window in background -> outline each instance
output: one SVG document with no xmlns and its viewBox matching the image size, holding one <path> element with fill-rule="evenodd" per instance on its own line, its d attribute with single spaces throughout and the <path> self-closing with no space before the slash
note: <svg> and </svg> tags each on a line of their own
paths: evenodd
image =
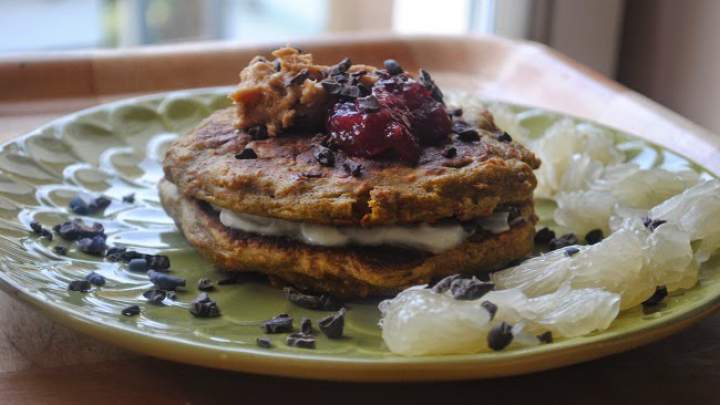
<svg viewBox="0 0 720 405">
<path fill-rule="evenodd" d="M 211 40 L 267 41 L 287 41 L 295 38 L 337 32 L 392 31 L 404 34 L 441 34 L 490 33 L 517 39 L 532 39 L 549 45 L 610 76 L 614 76 L 624 0 L 302 0 L 0 0 L 0 51 L 32 51 L 97 47 L 118 47 Z"/>
<path fill-rule="evenodd" d="M 0 51 L 28 51 L 98 47 L 120 47 L 209 40 L 279 41 L 337 31 L 395 31 L 401 33 L 460 34 L 468 32 L 491 32 L 494 0 L 208 0 L 26 0 L 22 1 L 0 0 Z M 33 29 L 27 28 L 31 20 Z"/>
<path fill-rule="evenodd" d="M 95 47 L 103 45 L 103 14 L 104 0 L 73 1 L 43 0 L 27 0 L 23 1 L 5 0 L 0 0 L 0 52 L 22 51 L 44 49 L 65 49 Z"/>
</svg>

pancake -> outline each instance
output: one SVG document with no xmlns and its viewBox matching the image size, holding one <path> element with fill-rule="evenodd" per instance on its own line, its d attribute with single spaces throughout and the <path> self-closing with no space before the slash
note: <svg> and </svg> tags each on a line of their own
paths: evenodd
<svg viewBox="0 0 720 405">
<path fill-rule="evenodd" d="M 180 189 L 184 196 L 200 200 L 238 212 L 295 221 L 333 225 L 358 225 L 367 226 L 420 223 L 431 223 L 449 218 L 463 221 L 490 215 L 499 205 L 519 203 L 531 199 L 536 180 L 532 172 L 541 162 L 518 142 L 499 142 L 497 129 L 489 116 L 479 126 L 480 139 L 467 143 L 454 134 L 446 145 L 424 147 L 417 165 L 409 165 L 395 160 L 349 157 L 340 151 L 330 151 L 334 157 L 333 166 L 321 165 L 315 155 L 321 149 L 325 135 L 294 132 L 261 140 L 253 140 L 251 135 L 234 127 L 235 108 L 215 112 L 195 129 L 178 139 L 170 146 L 164 161 L 165 177 Z M 247 148 L 251 148 L 257 158 L 240 160 L 234 156 Z"/>
<path fill-rule="evenodd" d="M 163 180 L 159 187 L 162 204 L 189 242 L 221 270 L 266 273 L 276 285 L 292 285 L 305 291 L 329 293 L 342 298 L 356 298 L 390 295 L 410 286 L 425 283 L 455 273 L 475 274 L 500 268 L 531 253 L 533 247 L 534 227 L 537 219 L 533 212 L 532 199 L 517 206 L 521 220 L 514 221 L 511 230 L 498 234 L 479 232 L 454 248 L 435 254 L 394 246 L 363 246 L 325 247 L 308 245 L 288 238 L 260 236 L 231 229 L 220 223 L 217 212 L 209 204 L 180 193 L 177 187 L 168 180 Z"/>
</svg>

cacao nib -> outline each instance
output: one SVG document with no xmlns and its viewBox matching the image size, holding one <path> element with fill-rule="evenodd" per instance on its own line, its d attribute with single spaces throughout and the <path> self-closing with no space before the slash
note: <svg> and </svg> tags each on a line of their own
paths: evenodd
<svg viewBox="0 0 720 405">
<path fill-rule="evenodd" d="M 537 244 L 546 244 L 548 243 L 556 237 L 555 232 L 546 227 L 545 227 L 541 229 L 535 234 L 534 241 Z"/>
<path fill-rule="evenodd" d="M 326 317 L 322 319 L 318 322 L 318 326 L 321 331 L 330 339 L 338 339 L 342 337 L 344 329 L 345 321 L 345 315 L 346 311 L 343 307 L 339 311 L 332 315 Z"/>
<path fill-rule="evenodd" d="M 488 334 L 487 341 L 489 347 L 493 350 L 498 351 L 502 350 L 508 346 L 512 342 L 513 338 L 512 329 L 511 325 L 507 324 L 505 321 L 500 324 L 492 328 Z"/>
<path fill-rule="evenodd" d="M 343 305 L 331 296 L 326 294 L 316 295 L 308 294 L 297 291 L 295 288 L 291 287 L 284 288 L 284 292 L 288 300 L 294 304 L 304 308 L 316 310 L 329 311 L 334 311 L 339 310 Z"/>
<path fill-rule="evenodd" d="M 271 319 L 263 322 L 262 327 L 265 333 L 275 334 L 280 333 L 287 333 L 292 332 L 293 328 L 293 318 L 286 314 L 279 314 Z"/>
<path fill-rule="evenodd" d="M 585 235 L 585 241 L 590 245 L 596 244 L 597 243 L 603 240 L 604 236 L 603 231 L 600 229 L 594 229 L 590 231 Z"/>
<path fill-rule="evenodd" d="M 184 287 L 186 283 L 185 279 L 175 276 L 163 273 L 153 270 L 149 270 L 147 273 L 150 280 L 157 288 L 164 290 L 175 290 L 179 287 Z"/>
<path fill-rule="evenodd" d="M 652 296 L 642 303 L 643 306 L 657 306 L 667 297 L 668 293 L 666 286 L 658 286 Z"/>
<path fill-rule="evenodd" d="M 95 272 L 90 272 L 85 278 L 89 283 L 95 286 L 99 286 L 100 287 L 105 285 L 106 283 L 106 278 L 101 275 Z"/>
<path fill-rule="evenodd" d="M 494 289 L 494 284 L 492 283 L 481 281 L 474 277 L 472 278 L 461 278 L 453 280 L 450 286 L 450 290 L 454 298 L 458 300 L 475 300 L 480 298 Z"/>
<path fill-rule="evenodd" d="M 311 349 L 315 349 L 316 346 L 315 339 L 313 336 L 300 333 L 291 333 L 286 339 L 286 343 L 288 346 L 302 348 Z"/>
<path fill-rule="evenodd" d="M 575 234 L 569 233 L 553 239 L 549 242 L 548 246 L 550 250 L 554 250 L 562 248 L 573 245 L 578 244 L 578 240 Z"/>
<path fill-rule="evenodd" d="M 132 305 L 125 308 L 121 311 L 121 314 L 128 317 L 133 316 L 139 315 L 141 312 L 140 306 L 136 305 Z"/>
<path fill-rule="evenodd" d="M 189 310 L 192 315 L 199 318 L 213 318 L 221 316 L 220 310 L 216 302 L 211 299 L 208 294 L 203 292 L 198 295 L 195 300 L 192 301 Z"/>
<path fill-rule="evenodd" d="M 251 148 L 245 148 L 240 152 L 235 155 L 235 158 L 239 160 L 248 160 L 257 159 L 257 155 L 255 151 Z"/>
</svg>

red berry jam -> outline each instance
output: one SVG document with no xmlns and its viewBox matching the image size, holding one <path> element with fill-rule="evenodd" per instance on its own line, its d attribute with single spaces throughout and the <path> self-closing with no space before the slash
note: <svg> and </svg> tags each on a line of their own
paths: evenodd
<svg viewBox="0 0 720 405">
<path fill-rule="evenodd" d="M 336 103 L 331 110 L 327 124 L 331 143 L 349 155 L 371 158 L 383 156 L 395 156 L 409 163 L 415 163 L 419 158 L 422 146 L 439 144 L 448 141 L 451 130 L 451 122 L 444 104 L 434 98 L 432 91 L 406 74 L 402 73 L 393 76 L 385 75 L 375 83 L 369 96 Z"/>
</svg>

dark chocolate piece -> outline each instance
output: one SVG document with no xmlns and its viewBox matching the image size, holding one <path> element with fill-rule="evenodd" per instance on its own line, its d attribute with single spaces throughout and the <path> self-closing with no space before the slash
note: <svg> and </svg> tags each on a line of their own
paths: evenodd
<svg viewBox="0 0 720 405">
<path fill-rule="evenodd" d="M 149 270 L 147 273 L 150 280 L 157 288 L 165 290 L 175 290 L 179 287 L 184 287 L 186 283 L 185 279 L 175 276 L 163 273 L 153 270 Z"/>
<path fill-rule="evenodd" d="M 279 314 L 271 319 L 263 322 L 262 326 L 263 330 L 267 333 L 273 334 L 280 333 L 287 333 L 292 332 L 293 328 L 293 318 L 286 314 Z"/>
<path fill-rule="evenodd" d="M 512 342 L 513 338 L 512 329 L 511 325 L 507 324 L 506 322 L 502 322 L 502 323 L 492 328 L 488 334 L 487 339 L 488 346 L 493 350 L 497 351 L 501 350 L 505 348 Z"/>
<path fill-rule="evenodd" d="M 343 307 L 339 311 L 334 314 L 324 318 L 319 321 L 318 326 L 321 331 L 330 339 L 338 339 L 342 337 L 344 329 L 345 321 L 345 315 L 346 311 Z"/>
</svg>

